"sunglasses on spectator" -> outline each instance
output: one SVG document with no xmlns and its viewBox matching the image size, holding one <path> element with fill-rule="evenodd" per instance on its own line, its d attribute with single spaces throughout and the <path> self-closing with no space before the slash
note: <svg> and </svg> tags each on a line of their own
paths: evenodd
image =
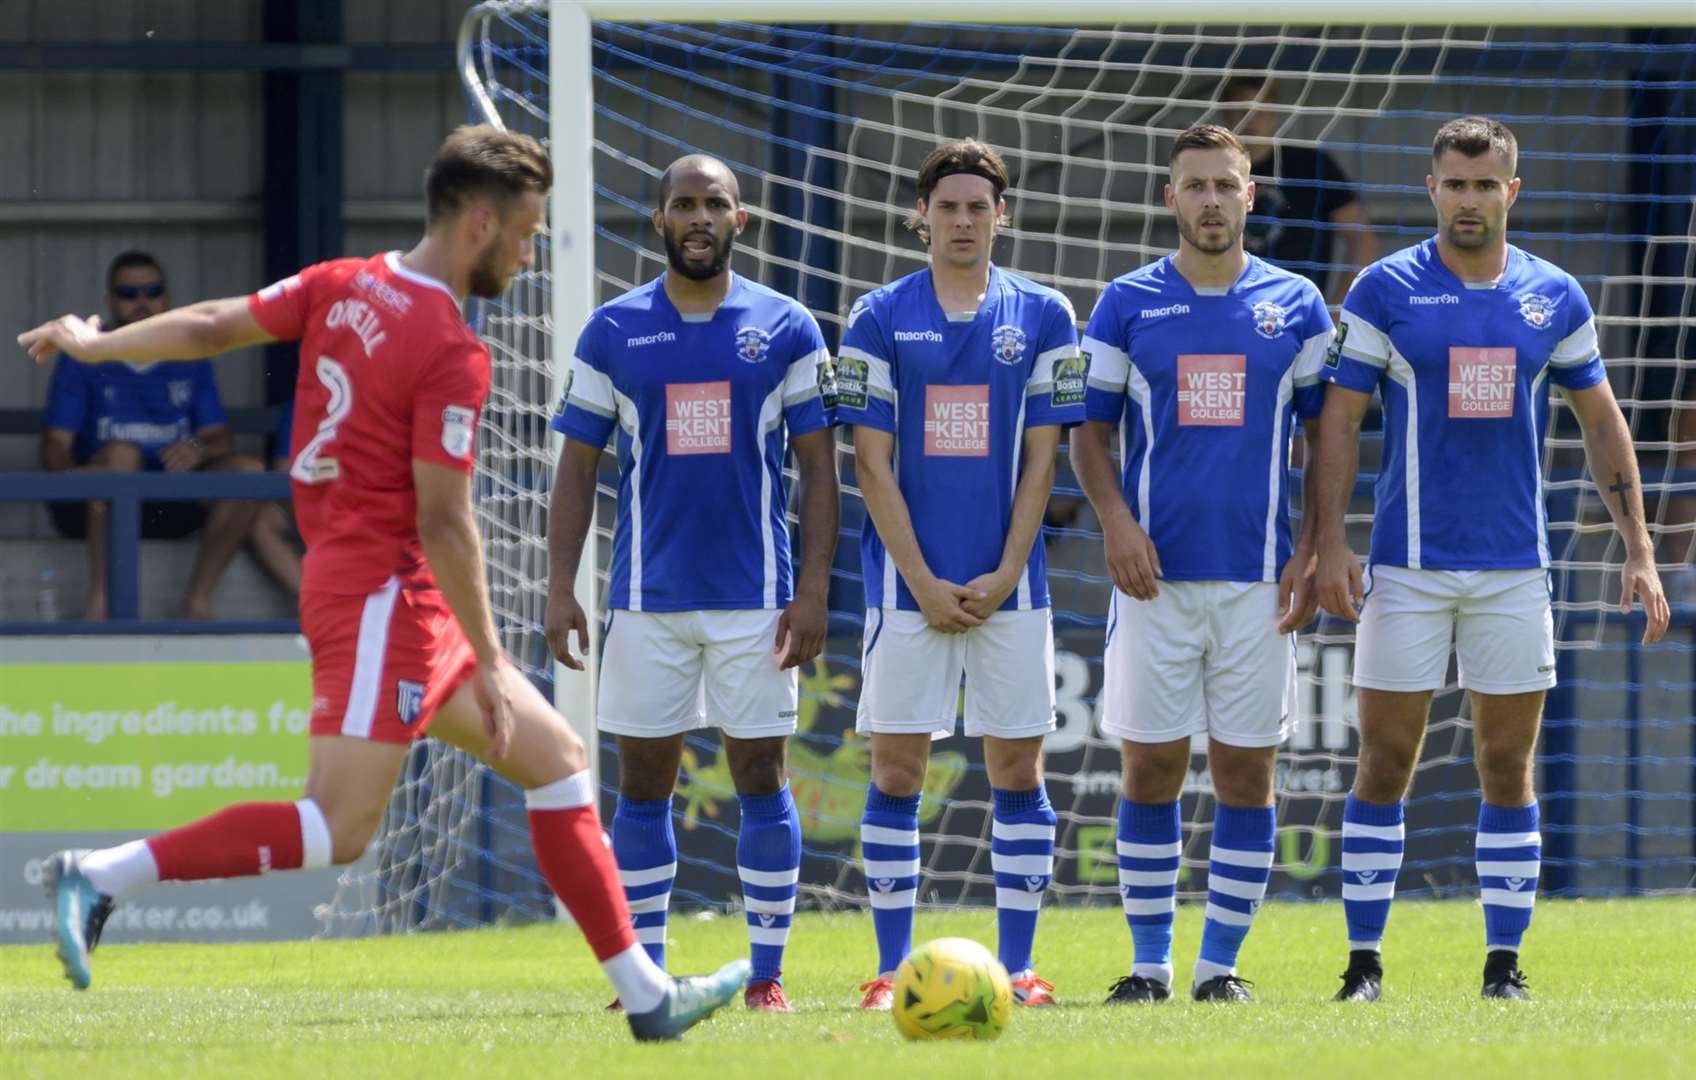
<svg viewBox="0 0 1696 1080">
<path fill-rule="evenodd" d="M 143 296 L 153 300 L 159 298 L 166 292 L 166 286 L 162 282 L 143 285 L 116 285 L 112 287 L 112 291 L 115 296 L 124 300 L 134 300 Z"/>
</svg>

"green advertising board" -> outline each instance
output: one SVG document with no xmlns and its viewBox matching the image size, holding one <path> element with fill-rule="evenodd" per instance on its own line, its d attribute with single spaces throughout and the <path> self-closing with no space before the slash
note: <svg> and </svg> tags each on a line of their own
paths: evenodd
<svg viewBox="0 0 1696 1080">
<path fill-rule="evenodd" d="M 149 831 L 175 826 L 239 801 L 298 799 L 306 776 L 311 674 L 305 660 L 234 662 L 171 661 L 165 662 L 25 662 L 0 666 L 0 832 L 138 830 Z"/>
</svg>

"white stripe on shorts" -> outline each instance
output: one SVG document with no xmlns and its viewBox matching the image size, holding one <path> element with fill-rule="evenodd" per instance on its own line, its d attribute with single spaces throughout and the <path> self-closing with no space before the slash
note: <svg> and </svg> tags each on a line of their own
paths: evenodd
<svg viewBox="0 0 1696 1080">
<path fill-rule="evenodd" d="M 346 736 L 370 738 L 379 694 L 392 615 L 399 591 L 399 580 L 392 576 L 381 588 L 367 596 L 362 612 L 358 634 L 354 671 L 340 733 Z"/>
</svg>

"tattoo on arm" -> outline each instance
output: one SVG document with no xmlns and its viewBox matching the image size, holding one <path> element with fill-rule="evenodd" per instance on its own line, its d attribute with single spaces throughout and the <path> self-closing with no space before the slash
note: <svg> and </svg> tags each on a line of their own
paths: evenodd
<svg viewBox="0 0 1696 1080">
<path fill-rule="evenodd" d="M 1629 481 L 1624 478 L 1622 473 L 1616 472 L 1615 482 L 1609 486 L 1608 490 L 1615 493 L 1618 499 L 1620 516 L 1628 521 L 1631 517 L 1627 494 L 1633 486 Z"/>
</svg>

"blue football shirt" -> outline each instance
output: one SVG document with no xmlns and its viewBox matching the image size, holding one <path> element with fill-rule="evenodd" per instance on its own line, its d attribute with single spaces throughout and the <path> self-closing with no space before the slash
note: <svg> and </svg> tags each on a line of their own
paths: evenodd
<svg viewBox="0 0 1696 1080">
<path fill-rule="evenodd" d="M 1605 378 L 1592 311 L 1581 286 L 1565 271 L 1510 244 L 1503 276 L 1495 283 L 1465 284 L 1443 264 L 1434 238 L 1374 262 L 1356 279 L 1345 301 L 1336 343 L 1320 372 L 1325 380 L 1362 393 L 1380 392 L 1384 407 L 1384 445 L 1378 481 L 1370 560 L 1392 566 L 1453 570 L 1538 568 L 1550 565 L 1542 492 L 1542 449 L 1549 416 L 1549 382 L 1574 391 L 1596 385 Z"/>
<path fill-rule="evenodd" d="M 42 419 L 44 428 L 75 431 L 73 452 L 78 464 L 85 463 L 106 443 L 117 441 L 133 443 L 141 450 L 147 468 L 160 468 L 159 452 L 203 429 L 227 423 L 210 364 L 202 361 L 164 361 L 141 365 L 125 363 L 84 363 L 62 353 L 56 362 Z"/>
<path fill-rule="evenodd" d="M 1287 460 L 1296 418 L 1316 418 L 1324 400 L 1318 373 L 1332 336 L 1332 324 L 1318 289 L 1310 280 L 1250 256 L 1240 277 L 1228 288 L 1196 288 L 1179 272 L 1170 256 L 1111 281 L 1099 299 L 1083 338 L 1089 366 L 1088 418 L 1120 425 L 1123 490 L 1130 510 L 1153 541 L 1166 579 L 1275 582 L 1292 551 Z"/>
<path fill-rule="evenodd" d="M 851 309 L 836 366 L 837 421 L 875 428 L 895 435 L 895 470 L 921 552 L 933 574 L 960 584 L 997 568 L 1005 545 L 1027 427 L 1082 423 L 1086 372 L 1078 349 L 1074 314 L 1063 294 L 992 266 L 989 287 L 977 312 L 950 316 L 942 311 L 927 267 L 863 296 Z M 862 535 L 862 563 L 868 607 L 920 610 L 868 516 Z M 1049 606 L 1044 546 L 1038 537 L 1019 582 L 1002 609 L 1043 608 Z"/>
<path fill-rule="evenodd" d="M 823 391 L 830 377 L 829 353 L 814 317 L 795 300 L 736 274 L 724 303 L 710 315 L 683 315 L 670 303 L 660 277 L 597 308 L 579 337 L 572 379 L 551 426 L 569 438 L 600 448 L 616 430 L 620 478 L 608 607 L 635 611 L 778 608 L 789 602 L 794 585 L 783 466 L 789 437 L 831 425 Z"/>
</svg>

